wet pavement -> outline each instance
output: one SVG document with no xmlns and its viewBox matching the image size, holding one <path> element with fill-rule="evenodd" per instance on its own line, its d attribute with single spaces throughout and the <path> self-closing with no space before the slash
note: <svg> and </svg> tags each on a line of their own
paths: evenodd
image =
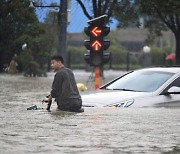
<svg viewBox="0 0 180 154">
<path fill-rule="evenodd" d="M 134 154 L 138 153 L 159 154 L 176 154 L 180 153 L 180 108 L 108 108 L 85 108 L 85 112 L 81 113 L 76 113 L 56 111 L 56 104 L 53 103 L 51 112 L 47 112 L 44 108 L 47 106 L 41 103 L 42 99 L 49 93 L 54 73 L 48 73 L 48 77 L 30 78 L 19 75 L 12 76 L 7 74 L 0 74 L 0 101 L 1 105 L 0 112 L 0 154 L 23 154 L 27 153 L 56 154 L 62 153 L 75 154 L 88 154 L 95 153 L 99 154 L 122 153 Z M 77 82 L 88 83 L 87 86 L 93 89 L 93 81 L 88 81 L 92 73 L 76 70 L 74 72 Z M 124 72 L 111 70 L 104 73 L 105 78 L 102 82 L 107 82 L 113 78 L 123 74 Z M 25 110 L 32 105 L 36 105 L 42 109 L 31 111 Z"/>
</svg>

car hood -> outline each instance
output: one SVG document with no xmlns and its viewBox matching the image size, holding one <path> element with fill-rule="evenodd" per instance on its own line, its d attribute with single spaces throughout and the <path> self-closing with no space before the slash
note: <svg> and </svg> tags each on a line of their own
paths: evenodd
<svg viewBox="0 0 180 154">
<path fill-rule="evenodd" d="M 116 103 L 120 103 L 122 101 L 133 100 L 134 98 L 146 96 L 151 94 L 144 92 L 138 92 L 126 91 L 122 91 L 106 90 L 96 90 L 98 91 L 89 94 L 85 94 L 81 96 L 82 98 L 82 105 L 85 106 L 103 106 L 110 105 Z"/>
</svg>

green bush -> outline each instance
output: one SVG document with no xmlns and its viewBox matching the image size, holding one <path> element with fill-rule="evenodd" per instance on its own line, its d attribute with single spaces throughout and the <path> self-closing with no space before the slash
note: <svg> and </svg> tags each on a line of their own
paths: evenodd
<svg viewBox="0 0 180 154">
<path fill-rule="evenodd" d="M 166 50 L 165 49 L 161 49 L 156 47 L 152 47 L 151 55 L 152 57 L 152 64 L 156 66 L 160 66 L 165 64 L 165 56 L 168 54 Z"/>
<path fill-rule="evenodd" d="M 84 47 L 78 47 L 68 46 L 67 50 L 68 56 L 69 62 L 70 60 L 71 65 L 74 64 L 85 64 L 84 58 L 84 54 L 86 50 Z"/>
<path fill-rule="evenodd" d="M 36 77 L 37 76 L 46 76 L 46 75 L 45 71 L 40 68 L 40 64 L 34 60 L 33 59 L 32 54 L 30 50 L 27 49 L 23 51 L 20 56 L 20 60 L 21 60 L 23 67 L 24 76 Z"/>
<path fill-rule="evenodd" d="M 150 53 L 152 61 L 152 66 L 164 66 L 166 61 L 165 60 L 166 54 L 167 56 L 170 52 L 171 51 L 170 48 L 162 48 L 162 49 L 157 47 L 153 47 L 155 46 L 151 47 L 151 51 Z M 144 55 L 143 51 L 140 51 L 139 56 L 139 61 L 142 61 L 143 57 L 143 53 Z"/>
<path fill-rule="evenodd" d="M 106 51 L 103 52 L 110 52 L 112 57 L 111 58 L 111 62 L 110 62 L 104 66 L 106 67 L 104 68 L 110 68 L 110 63 L 111 63 L 112 69 L 119 69 L 126 70 L 127 66 L 127 59 L 128 53 L 127 49 L 121 46 L 115 45 L 111 45 L 109 49 Z M 77 69 L 81 69 L 85 68 L 86 64 L 85 60 L 84 59 L 84 53 L 88 52 L 86 51 L 88 50 L 84 48 L 86 47 L 77 47 L 69 46 L 68 48 L 68 52 L 70 64 L 71 68 Z M 161 66 L 165 65 L 165 56 L 169 54 L 170 53 L 170 49 L 169 48 L 165 48 L 151 47 L 151 52 L 150 52 L 152 60 L 152 66 Z M 129 69 L 133 70 L 138 68 L 143 67 L 142 60 L 143 62 L 143 52 L 142 50 L 136 53 L 129 53 Z"/>
<path fill-rule="evenodd" d="M 112 65 L 115 64 L 125 64 L 127 60 L 126 56 L 127 58 L 127 51 L 124 47 L 120 46 L 109 46 L 111 47 L 107 50 L 111 52 L 112 57 L 111 61 L 112 59 Z"/>
</svg>

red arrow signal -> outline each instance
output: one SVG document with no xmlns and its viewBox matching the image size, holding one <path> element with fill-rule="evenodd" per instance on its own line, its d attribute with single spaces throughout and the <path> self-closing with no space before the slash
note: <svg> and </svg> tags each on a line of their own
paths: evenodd
<svg viewBox="0 0 180 154">
<path fill-rule="evenodd" d="M 99 41 L 95 40 L 97 41 L 93 42 L 92 46 L 95 51 L 101 50 L 100 49 L 102 45 Z"/>
<path fill-rule="evenodd" d="M 98 36 L 102 33 L 102 30 L 97 28 L 100 28 L 98 27 L 94 27 L 91 32 L 93 35 L 97 37 Z"/>
</svg>

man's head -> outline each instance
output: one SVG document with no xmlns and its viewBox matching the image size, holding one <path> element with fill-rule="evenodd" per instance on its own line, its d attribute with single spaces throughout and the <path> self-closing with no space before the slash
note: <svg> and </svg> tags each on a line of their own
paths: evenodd
<svg viewBox="0 0 180 154">
<path fill-rule="evenodd" d="M 54 71 L 58 71 L 60 68 L 64 67 L 64 62 L 63 57 L 58 55 L 55 55 L 51 57 L 51 66 Z"/>
</svg>

